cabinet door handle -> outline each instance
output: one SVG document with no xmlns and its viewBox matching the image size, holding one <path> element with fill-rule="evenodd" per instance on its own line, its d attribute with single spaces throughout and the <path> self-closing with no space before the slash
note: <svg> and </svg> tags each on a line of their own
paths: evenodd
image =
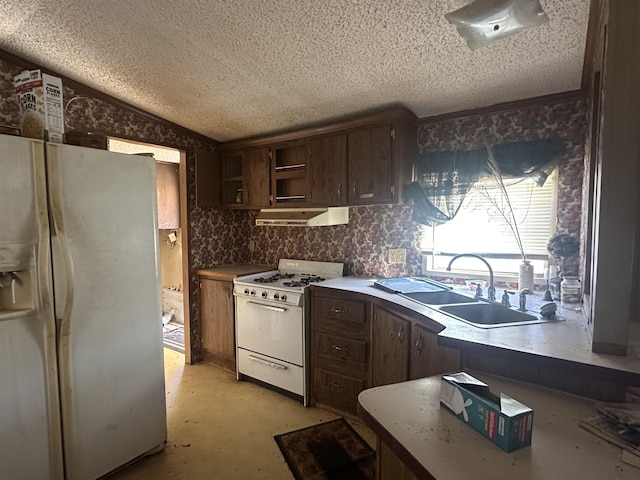
<svg viewBox="0 0 640 480">
<path fill-rule="evenodd" d="M 338 199 L 341 199 L 341 185 L 339 182 L 337 190 Z"/>
<path fill-rule="evenodd" d="M 417 352 L 418 356 L 421 356 L 421 353 L 423 345 L 422 334 L 420 333 L 416 341 L 415 345 Z"/>
<path fill-rule="evenodd" d="M 392 184 L 390 188 L 391 194 L 392 196 L 395 195 L 395 185 Z"/>
<path fill-rule="evenodd" d="M 353 185 L 353 194 L 355 198 L 356 196 L 356 183 L 354 180 Z"/>
<path fill-rule="evenodd" d="M 349 313 L 345 310 L 332 308 L 330 309 L 331 313 L 338 314 L 344 314 Z"/>
<path fill-rule="evenodd" d="M 403 344 L 404 338 L 404 325 L 402 325 L 399 330 L 397 336 L 397 338 L 401 345 Z"/>
</svg>

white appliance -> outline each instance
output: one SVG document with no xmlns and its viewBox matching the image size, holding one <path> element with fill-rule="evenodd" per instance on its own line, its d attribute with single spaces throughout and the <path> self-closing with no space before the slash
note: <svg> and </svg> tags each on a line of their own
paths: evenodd
<svg viewBox="0 0 640 480">
<path fill-rule="evenodd" d="M 234 278 L 236 338 L 237 379 L 247 376 L 264 383 L 292 393 L 301 398 L 305 406 L 308 405 L 309 379 L 307 370 L 309 330 L 307 324 L 308 300 L 303 291 L 309 284 L 344 275 L 345 266 L 343 263 L 280 259 L 278 266 L 278 270 Z"/>
<path fill-rule="evenodd" d="M 348 224 L 349 214 L 348 207 L 330 207 L 326 208 L 302 208 L 262 209 L 256 219 L 256 226 L 304 226 L 309 227 Z"/>
<path fill-rule="evenodd" d="M 157 258 L 158 248 L 154 159 L 0 135 L 0 477 L 13 480 L 52 479 L 86 480 L 98 478 L 139 457 L 163 449 L 166 438 L 166 417 L 163 364 L 160 285 Z"/>
</svg>

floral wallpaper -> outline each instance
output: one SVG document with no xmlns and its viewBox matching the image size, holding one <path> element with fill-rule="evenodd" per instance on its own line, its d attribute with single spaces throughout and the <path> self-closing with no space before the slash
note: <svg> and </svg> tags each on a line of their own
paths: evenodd
<svg viewBox="0 0 640 480">
<path fill-rule="evenodd" d="M 309 260 L 341 262 L 347 263 L 349 274 L 369 276 L 408 276 L 420 274 L 421 262 L 418 246 L 419 232 L 417 226 L 411 219 L 411 209 L 406 206 L 381 205 L 381 206 L 349 207 L 349 224 L 343 225 L 310 228 L 300 227 L 269 227 L 255 226 L 255 216 L 258 211 L 252 211 L 247 220 L 247 227 L 255 247 L 250 255 L 250 260 L 255 263 L 276 264 L 279 258 L 301 258 Z M 407 252 L 407 264 L 388 264 L 386 251 L 390 248 L 405 248 Z"/>
<path fill-rule="evenodd" d="M 211 207 L 199 208 L 195 202 L 195 152 L 197 148 L 214 149 L 216 142 L 157 121 L 114 103 L 93 97 L 85 91 L 77 92 L 65 85 L 66 124 L 68 128 L 179 148 L 187 152 L 187 197 L 190 277 L 189 302 L 191 325 L 192 362 L 200 359 L 200 327 L 196 269 L 225 264 L 250 262 L 276 265 L 279 258 L 298 258 L 312 260 L 346 262 L 350 274 L 391 277 L 421 274 L 421 258 L 418 246 L 420 227 L 411 220 L 411 209 L 403 205 L 390 205 L 355 207 L 349 209 L 350 220 L 348 225 L 310 228 L 288 227 L 255 227 L 256 210 L 225 210 Z M 567 142 L 567 151 L 560 165 L 557 225 L 558 233 L 581 234 L 582 191 L 587 125 L 585 101 L 579 100 L 545 106 L 524 108 L 501 113 L 478 115 L 434 123 L 425 118 L 418 129 L 417 144 L 420 153 L 448 149 L 473 149 L 483 145 L 483 137 L 494 143 L 534 139 L 557 135 Z M 0 131 L 13 134 L 18 123 L 19 111 L 12 78 L 24 68 L 2 60 L 0 55 Z M 406 248 L 407 262 L 403 265 L 388 263 L 388 248 Z"/>
</svg>

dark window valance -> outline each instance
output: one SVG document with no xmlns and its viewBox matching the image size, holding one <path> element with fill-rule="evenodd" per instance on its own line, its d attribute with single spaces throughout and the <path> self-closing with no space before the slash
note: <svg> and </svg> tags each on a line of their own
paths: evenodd
<svg viewBox="0 0 640 480">
<path fill-rule="evenodd" d="M 467 192 L 477 182 L 494 176 L 494 170 L 489 162 L 487 148 L 466 151 L 446 151 L 426 153 L 420 156 L 417 161 L 417 181 L 406 187 L 403 196 L 405 203 L 413 206 L 413 219 L 420 224 L 441 224 L 454 218 L 458 211 Z M 496 166 L 502 179 L 519 178 L 530 178 L 541 187 L 558 163 L 565 151 L 564 141 L 558 138 L 549 139 L 508 143 L 491 146 Z"/>
</svg>

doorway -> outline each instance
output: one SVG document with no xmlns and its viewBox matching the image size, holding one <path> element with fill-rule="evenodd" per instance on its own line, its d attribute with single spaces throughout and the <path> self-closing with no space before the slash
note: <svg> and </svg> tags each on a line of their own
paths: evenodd
<svg viewBox="0 0 640 480">
<path fill-rule="evenodd" d="M 156 162 L 156 177 L 158 216 L 159 262 L 162 291 L 162 311 L 163 341 L 165 347 L 184 354 L 185 350 L 184 300 L 185 294 L 183 283 L 183 233 L 180 221 L 180 182 L 179 177 L 180 165 L 185 156 L 183 151 L 173 148 L 116 138 L 108 138 L 108 150 L 113 152 L 152 156 Z"/>
</svg>

